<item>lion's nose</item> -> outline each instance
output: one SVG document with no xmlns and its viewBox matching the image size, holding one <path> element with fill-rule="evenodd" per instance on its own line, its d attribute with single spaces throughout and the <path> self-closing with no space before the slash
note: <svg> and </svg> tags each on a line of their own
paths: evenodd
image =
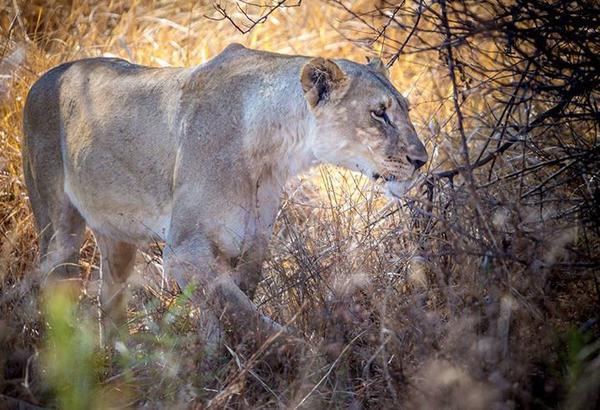
<svg viewBox="0 0 600 410">
<path fill-rule="evenodd" d="M 427 163 L 428 158 L 428 154 L 423 144 L 419 140 L 418 144 L 413 144 L 409 145 L 407 152 L 407 156 L 406 157 L 410 164 L 414 166 L 415 170 L 417 170 Z"/>
<path fill-rule="evenodd" d="M 415 170 L 417 170 L 423 166 L 424 164 L 425 166 L 426 161 L 421 160 L 417 159 L 413 159 L 408 156 L 407 157 L 408 161 L 414 166 Z"/>
</svg>

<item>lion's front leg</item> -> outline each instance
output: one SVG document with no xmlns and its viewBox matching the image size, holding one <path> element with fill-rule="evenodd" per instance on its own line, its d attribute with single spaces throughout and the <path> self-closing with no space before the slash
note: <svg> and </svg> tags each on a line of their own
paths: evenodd
<svg viewBox="0 0 600 410">
<path fill-rule="evenodd" d="M 262 278 L 262 266 L 267 254 L 268 244 L 268 237 L 265 235 L 257 236 L 250 239 L 251 245 L 247 247 L 237 259 L 235 267 L 236 281 L 239 285 L 240 289 L 252 300 L 254 296 L 259 283 Z"/>
<path fill-rule="evenodd" d="M 258 341 L 280 330 L 281 326 L 277 324 L 267 317 L 261 314 L 256 306 L 237 284 L 234 267 L 216 251 L 219 246 L 211 242 L 204 235 L 196 234 L 184 239 L 180 238 L 173 243 L 167 244 L 165 255 L 165 270 L 174 277 L 182 289 L 192 288 L 193 302 L 198 303 L 201 310 L 201 334 L 208 356 L 212 355 L 218 351 L 224 332 L 231 332 L 242 338 L 252 337 Z"/>
</svg>

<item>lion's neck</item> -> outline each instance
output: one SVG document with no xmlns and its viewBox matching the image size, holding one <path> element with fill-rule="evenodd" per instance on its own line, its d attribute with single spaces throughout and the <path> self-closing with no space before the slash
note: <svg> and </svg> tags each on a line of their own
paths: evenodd
<svg viewBox="0 0 600 410">
<path fill-rule="evenodd" d="M 263 180 L 267 177 L 282 188 L 287 180 L 307 170 L 318 163 L 313 153 L 311 142 L 314 138 L 314 118 L 308 109 L 303 95 L 294 89 L 282 92 L 281 98 L 275 98 L 270 109 L 262 110 L 254 122 L 259 126 L 254 127 L 256 133 L 252 139 L 256 142 L 251 148 L 252 156 L 256 165 L 257 178 Z"/>
</svg>

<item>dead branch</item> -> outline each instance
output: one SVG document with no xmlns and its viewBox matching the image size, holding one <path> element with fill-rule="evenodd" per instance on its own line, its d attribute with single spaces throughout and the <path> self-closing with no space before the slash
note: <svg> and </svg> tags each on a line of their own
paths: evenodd
<svg viewBox="0 0 600 410">
<path fill-rule="evenodd" d="M 297 7 L 301 6 L 302 0 L 297 0 L 292 5 L 290 0 L 279 0 L 274 3 L 266 4 L 262 4 L 241 0 L 237 0 L 235 3 L 237 10 L 242 15 L 242 22 L 237 21 L 222 3 L 218 2 L 214 3 L 213 6 L 218 16 L 205 16 L 206 18 L 217 21 L 226 20 L 230 22 L 235 28 L 243 34 L 247 34 L 258 25 L 265 23 L 272 14 L 277 10 L 282 8 Z M 258 17 L 253 13 L 248 12 L 248 7 L 258 11 Z M 242 5 L 247 6 L 242 8 Z"/>
</svg>

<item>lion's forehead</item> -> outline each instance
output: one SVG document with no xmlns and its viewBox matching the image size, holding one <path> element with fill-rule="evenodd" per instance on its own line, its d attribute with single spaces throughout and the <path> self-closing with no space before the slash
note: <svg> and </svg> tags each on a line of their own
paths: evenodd
<svg viewBox="0 0 600 410">
<path fill-rule="evenodd" d="M 367 87 L 384 95 L 392 97 L 397 100 L 399 105 L 404 106 L 406 105 L 406 100 L 402 95 L 395 87 L 388 78 L 387 78 L 381 73 L 367 66 L 346 60 L 340 60 L 341 66 L 351 78 L 353 81 L 355 86 L 360 86 Z"/>
</svg>

